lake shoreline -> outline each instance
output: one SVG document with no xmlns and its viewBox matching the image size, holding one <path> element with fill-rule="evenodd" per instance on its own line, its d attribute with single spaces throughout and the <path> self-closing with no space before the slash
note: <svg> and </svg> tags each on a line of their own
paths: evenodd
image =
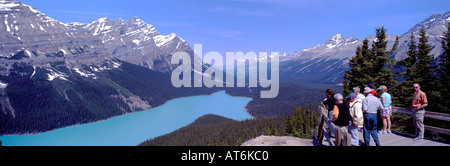
<svg viewBox="0 0 450 166">
<path fill-rule="evenodd" d="M 148 109 L 139 111 L 129 112 L 124 113 L 119 115 L 114 116 L 104 119 L 94 121 L 85 123 L 79 123 L 62 127 L 49 130 L 41 132 L 25 133 L 21 133 L 4 135 L 0 135 L 0 137 L 13 136 L 23 136 L 32 135 L 41 134 L 54 131 L 57 130 L 69 127 L 71 127 L 88 124 L 100 122 L 109 120 L 113 118 L 129 114 L 146 111 L 157 108 L 165 104 L 170 101 L 181 98 L 185 98 L 183 97 L 178 97 L 168 100 L 161 104 L 155 107 L 152 107 Z M 187 96 L 184 97 L 206 96 L 211 95 L 219 92 L 221 91 L 217 91 L 210 94 L 201 95 Z"/>
<path fill-rule="evenodd" d="M 200 95 L 190 96 L 174 98 L 175 99 L 168 100 L 162 104 L 156 107 L 140 111 L 131 112 L 111 117 L 110 117 L 106 119 L 99 120 L 87 123 L 80 123 L 72 125 L 54 129 L 42 132 L 23 133 L 17 134 L 12 134 L 4 135 L 0 136 L 1 137 L 27 136 L 36 135 L 52 132 L 56 130 L 60 130 L 66 128 L 78 126 L 83 125 L 87 125 L 100 122 L 111 120 L 111 119 L 123 116 L 130 114 L 138 113 L 148 111 L 150 111 L 163 106 L 168 103 L 175 100 L 176 99 L 193 97 L 210 96 L 218 93 L 222 93 L 228 97 L 232 98 L 231 99 L 236 97 L 240 98 L 244 98 L 249 99 L 249 103 L 252 99 L 247 97 L 233 96 L 227 94 L 225 90 L 218 90 L 220 91 L 216 91 L 210 94 Z M 243 108 L 246 114 L 250 117 L 254 118 L 255 117 L 250 114 L 249 114 L 247 109 L 246 108 L 247 103 Z M 172 132 L 171 130 L 169 133 Z"/>
</svg>

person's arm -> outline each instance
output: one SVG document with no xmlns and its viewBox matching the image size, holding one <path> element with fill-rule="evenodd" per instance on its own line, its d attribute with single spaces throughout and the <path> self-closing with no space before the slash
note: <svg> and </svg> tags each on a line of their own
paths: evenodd
<svg viewBox="0 0 450 166">
<path fill-rule="evenodd" d="M 327 101 L 329 101 L 327 99 L 329 98 L 325 98 L 322 103 L 325 105 L 327 105 Z"/>
<path fill-rule="evenodd" d="M 386 102 L 386 100 L 384 96 L 381 97 L 382 101 L 381 103 L 382 103 L 383 106 Z"/>
<path fill-rule="evenodd" d="M 335 105 L 333 111 L 333 116 L 331 121 L 333 122 L 337 120 L 339 113 L 339 109 L 337 105 Z"/>
<path fill-rule="evenodd" d="M 355 114 L 359 120 L 360 119 L 364 117 L 363 116 L 362 111 L 363 113 L 362 108 L 362 104 L 358 103 L 356 103 L 355 107 L 354 105 L 355 109 Z"/>
<path fill-rule="evenodd" d="M 426 103 L 424 104 L 423 104 L 419 107 L 415 110 L 419 110 L 424 108 L 428 106 L 428 104 Z"/>
<path fill-rule="evenodd" d="M 367 112 L 368 108 L 368 102 L 366 98 L 365 97 L 362 101 L 362 112 L 364 112 L 362 113 Z"/>
</svg>

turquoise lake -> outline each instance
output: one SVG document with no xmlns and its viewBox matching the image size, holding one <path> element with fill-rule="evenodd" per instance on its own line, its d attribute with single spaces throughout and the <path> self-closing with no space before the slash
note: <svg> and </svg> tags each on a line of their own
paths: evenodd
<svg viewBox="0 0 450 166">
<path fill-rule="evenodd" d="M 4 146 L 135 146 L 144 141 L 152 138 L 172 132 L 193 122 L 198 118 L 207 114 L 213 114 L 218 115 L 236 120 L 244 120 L 253 118 L 245 111 L 244 107 L 251 101 L 251 98 L 237 97 L 228 96 L 224 91 L 221 91 L 210 95 L 187 97 L 171 100 L 160 106 L 145 111 L 127 114 L 119 116 L 106 120 L 93 123 L 72 126 L 38 134 L 30 135 L 6 136 L 0 138 Z"/>
</svg>

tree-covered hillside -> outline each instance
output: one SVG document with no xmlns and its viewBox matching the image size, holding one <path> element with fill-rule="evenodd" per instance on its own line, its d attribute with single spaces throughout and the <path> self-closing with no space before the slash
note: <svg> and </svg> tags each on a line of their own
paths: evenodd
<svg viewBox="0 0 450 166">
<path fill-rule="evenodd" d="M 206 115 L 198 119 L 193 123 L 185 127 L 179 129 L 171 133 L 148 140 L 140 144 L 140 146 L 239 146 L 244 142 L 262 135 L 286 136 L 290 135 L 302 138 L 306 138 L 310 139 L 317 130 L 318 120 L 318 115 L 316 110 L 311 108 L 297 108 L 288 116 L 283 116 L 268 118 L 253 119 L 242 121 L 236 121 L 216 115 Z"/>
</svg>

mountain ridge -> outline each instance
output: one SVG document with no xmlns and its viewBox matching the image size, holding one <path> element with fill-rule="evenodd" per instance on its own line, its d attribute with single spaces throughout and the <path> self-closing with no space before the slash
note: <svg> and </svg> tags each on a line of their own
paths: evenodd
<svg viewBox="0 0 450 166">
<path fill-rule="evenodd" d="M 341 34 L 334 35 L 322 44 L 301 51 L 288 54 L 283 54 L 280 58 L 280 78 L 284 80 L 298 80 L 312 82 L 327 82 L 331 84 L 342 84 L 344 71 L 348 69 L 348 62 L 350 58 L 356 55 L 355 52 L 357 47 L 362 45 L 362 40 L 355 37 L 345 37 Z M 387 47 L 391 48 L 393 45 L 397 36 L 399 37 L 399 43 L 398 48 L 393 57 L 398 60 L 405 58 L 411 33 L 413 33 L 417 41 L 420 27 L 423 26 L 427 29 L 427 35 L 429 38 L 429 43 L 436 47 L 431 52 L 434 56 L 436 58 L 441 55 L 442 48 L 440 43 L 442 39 L 440 38 L 446 28 L 447 23 L 450 22 L 450 11 L 442 14 L 435 14 L 418 23 L 404 34 L 398 35 L 386 35 L 388 42 Z M 373 34 L 365 38 L 369 39 L 369 46 L 376 38 Z"/>
<path fill-rule="evenodd" d="M 88 123 L 109 118 L 127 113 L 146 110 L 155 107 L 175 98 L 196 95 L 210 94 L 218 89 L 194 88 L 176 88 L 172 86 L 169 73 L 177 66 L 170 63 L 171 53 L 179 51 L 192 51 L 185 41 L 174 34 L 159 38 L 159 48 L 155 43 L 153 37 L 160 35 L 154 28 L 136 17 L 129 20 L 128 24 L 121 19 L 116 22 L 110 21 L 106 18 L 101 18 L 90 24 L 74 23 L 65 24 L 49 17 L 32 7 L 15 0 L 0 0 L 0 29 L 6 33 L 0 33 L 0 135 L 38 133 L 72 125 Z M 116 25 L 108 28 L 112 22 Z M 90 29 L 85 28 L 89 25 Z"/>
</svg>

